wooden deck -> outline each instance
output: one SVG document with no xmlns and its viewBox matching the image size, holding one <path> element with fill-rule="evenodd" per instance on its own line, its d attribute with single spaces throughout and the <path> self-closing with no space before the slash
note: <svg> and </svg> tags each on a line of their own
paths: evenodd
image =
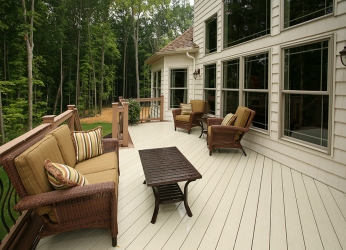
<svg viewBox="0 0 346 250">
<path fill-rule="evenodd" d="M 201 129 L 195 128 L 190 135 L 183 131 L 175 131 L 171 122 L 153 122 L 130 127 L 130 134 L 135 147 L 120 150 L 119 214 L 118 219 L 119 224 L 118 247 L 114 249 L 262 249 L 346 249 L 346 194 L 339 191 L 270 159 L 245 148 L 248 156 L 244 156 L 239 149 L 222 150 L 209 156 L 205 138 L 198 138 Z M 199 171 L 203 178 L 189 184 L 189 203 L 194 217 L 188 217 L 182 203 L 161 205 L 156 224 L 149 223 L 155 206 L 152 189 L 143 184 L 144 177 L 139 156 L 138 149 L 176 146 Z M 64 250 L 73 249 L 112 249 L 110 235 L 106 229 L 86 229 L 62 234 L 42 239 L 36 249 L 60 249 Z"/>
</svg>

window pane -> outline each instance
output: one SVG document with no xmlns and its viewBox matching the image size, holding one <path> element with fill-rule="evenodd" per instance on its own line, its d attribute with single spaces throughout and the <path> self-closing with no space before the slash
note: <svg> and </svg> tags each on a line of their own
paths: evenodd
<svg viewBox="0 0 346 250">
<path fill-rule="evenodd" d="M 215 95 L 216 91 L 214 90 L 205 90 L 205 99 L 208 103 L 208 110 L 210 114 L 215 114 L 215 105 L 216 97 Z"/>
<path fill-rule="evenodd" d="M 328 146 L 328 110 L 329 97 L 322 95 L 305 95 L 285 94 L 285 114 L 284 135 L 311 143 L 321 146 L 326 147 Z"/>
<path fill-rule="evenodd" d="M 171 88 L 186 88 L 187 86 L 187 69 L 172 69 L 171 72 Z"/>
<path fill-rule="evenodd" d="M 160 89 L 161 87 L 161 71 L 158 72 L 158 78 L 157 76 L 158 80 L 158 84 L 157 82 L 158 85 L 157 85 Z"/>
<path fill-rule="evenodd" d="M 180 103 L 187 103 L 187 90 L 185 89 L 171 89 L 170 94 L 170 108 L 178 108 L 180 107 Z"/>
<path fill-rule="evenodd" d="M 239 61 L 238 59 L 236 60 L 228 61 L 223 63 L 223 87 L 225 88 L 234 89 L 238 89 L 239 87 Z"/>
<path fill-rule="evenodd" d="M 248 92 L 245 95 L 245 106 L 255 111 L 257 113 L 256 114 L 253 120 L 252 125 L 253 126 L 261 129 L 268 130 L 268 93 Z"/>
<path fill-rule="evenodd" d="M 214 64 L 210 65 L 205 66 L 205 88 L 216 88 L 216 65 Z"/>
<path fill-rule="evenodd" d="M 268 89 L 268 54 L 266 53 L 267 54 L 262 54 L 245 58 L 245 64 L 244 81 L 245 89 Z"/>
<path fill-rule="evenodd" d="M 244 0 L 240 1 L 230 0 L 224 0 L 224 40 L 224 47 L 228 47 L 266 35 L 270 34 L 270 0 Z"/>
<path fill-rule="evenodd" d="M 284 13 L 284 27 L 286 28 L 318 17 L 323 16 L 327 14 L 332 13 L 333 9 L 333 0 L 303 0 L 305 1 L 299 0 L 285 0 L 284 5 L 285 12 Z"/>
<path fill-rule="evenodd" d="M 284 69 L 285 79 L 285 83 L 284 90 L 299 90 L 322 91 L 327 91 L 328 59 L 328 41 L 311 44 L 288 49 L 285 49 L 285 65 Z"/>
<path fill-rule="evenodd" d="M 216 15 L 206 21 L 206 41 L 205 52 L 206 54 L 214 52 L 217 50 L 217 19 Z"/>
<path fill-rule="evenodd" d="M 237 91 L 224 91 L 223 98 L 223 114 L 224 116 L 229 113 L 235 113 L 237 108 L 239 105 L 239 92 Z"/>
</svg>

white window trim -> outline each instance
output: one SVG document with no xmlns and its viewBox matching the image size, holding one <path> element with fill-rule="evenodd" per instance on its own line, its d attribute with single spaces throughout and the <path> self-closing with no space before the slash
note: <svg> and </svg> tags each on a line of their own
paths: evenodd
<svg viewBox="0 0 346 250">
<path fill-rule="evenodd" d="M 336 6 L 337 4 L 335 0 L 333 0 L 333 9 L 332 13 L 315 18 L 298 24 L 285 28 L 284 25 L 285 12 L 284 5 L 285 4 L 284 1 L 286 0 L 281 0 L 279 4 L 280 12 L 280 31 L 285 31 L 294 28 L 304 25 L 306 25 L 312 22 L 314 22 L 324 18 L 332 16 L 336 16 Z"/>
<path fill-rule="evenodd" d="M 335 50 L 336 46 L 335 43 L 334 34 L 332 33 L 326 35 L 303 39 L 292 42 L 287 43 L 280 46 L 280 62 L 281 66 L 279 70 L 280 79 L 279 90 L 279 105 L 280 115 L 278 127 L 278 131 L 279 139 L 287 142 L 291 143 L 326 154 L 331 155 L 333 154 L 333 147 L 332 147 L 334 140 L 333 136 L 334 132 L 333 119 L 334 121 L 334 105 L 333 105 L 335 98 L 334 89 L 333 89 L 335 85 L 334 78 L 335 80 L 333 67 L 335 58 Z M 327 91 L 305 91 L 311 94 L 315 92 L 322 93 L 328 92 L 329 96 L 329 105 L 328 109 L 329 113 L 328 122 L 328 146 L 326 147 L 319 146 L 311 143 L 289 137 L 284 135 L 284 113 L 285 109 L 284 96 L 285 93 L 295 93 L 291 90 L 284 90 L 284 50 L 290 48 L 306 45 L 323 41 L 325 41 L 328 40 L 329 51 L 328 58 L 328 82 Z M 304 91 L 299 91 L 299 93 L 304 93 Z"/>
<path fill-rule="evenodd" d="M 171 84 L 171 76 L 172 70 L 181 69 L 181 70 L 186 69 L 187 73 L 187 77 L 186 82 L 187 80 L 186 87 L 184 88 L 172 88 L 175 89 L 186 89 L 187 91 L 186 96 L 187 94 L 187 102 L 189 99 L 189 68 L 187 65 L 186 67 L 182 66 L 183 67 L 173 67 L 168 69 L 168 103 L 168 109 L 171 110 L 175 108 L 171 108 L 171 89 L 172 91 Z M 162 79 L 162 74 L 161 77 Z"/>
<path fill-rule="evenodd" d="M 271 72 L 272 64 L 272 59 L 271 61 L 272 53 L 272 49 L 263 49 L 257 51 L 254 53 L 245 53 L 240 55 L 236 57 L 231 57 L 221 61 L 221 77 L 222 75 L 221 84 L 221 108 L 220 106 L 221 111 L 221 115 L 224 116 L 223 111 L 224 100 L 223 99 L 223 92 L 226 90 L 223 86 L 223 63 L 228 61 L 233 60 L 239 59 L 239 90 L 238 88 L 239 96 L 239 105 L 245 105 L 245 92 L 263 92 L 268 93 L 268 129 L 266 130 L 251 126 L 250 129 L 266 135 L 270 135 L 271 125 L 271 84 L 272 86 L 271 78 L 272 70 Z M 261 54 L 265 54 L 263 53 L 268 53 L 268 89 L 249 89 L 245 90 L 244 85 L 244 58 Z"/>
</svg>

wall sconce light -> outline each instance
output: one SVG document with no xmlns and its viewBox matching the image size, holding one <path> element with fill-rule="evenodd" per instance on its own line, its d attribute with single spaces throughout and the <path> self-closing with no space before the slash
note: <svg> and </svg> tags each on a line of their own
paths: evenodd
<svg viewBox="0 0 346 250">
<path fill-rule="evenodd" d="M 194 79 L 196 80 L 198 75 L 200 75 L 200 69 L 197 69 L 193 73 Z M 346 48 L 346 47 L 345 47 Z M 346 51 L 346 50 L 345 51 Z M 346 52 L 345 53 L 346 53 Z"/>
<path fill-rule="evenodd" d="M 340 58 L 343 65 L 346 66 L 346 47 L 345 45 L 343 50 L 339 52 L 340 54 Z"/>
</svg>

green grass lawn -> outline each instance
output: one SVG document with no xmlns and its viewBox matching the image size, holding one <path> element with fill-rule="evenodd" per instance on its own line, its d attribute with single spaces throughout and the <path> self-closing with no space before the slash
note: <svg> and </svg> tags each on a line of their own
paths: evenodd
<svg viewBox="0 0 346 250">
<path fill-rule="evenodd" d="M 88 130 L 93 129 L 99 126 L 102 126 L 102 132 L 103 136 L 104 136 L 108 135 L 112 133 L 112 124 L 110 123 L 96 123 L 88 124 L 84 123 L 86 124 L 81 123 L 82 129 L 84 130 Z"/>
</svg>

